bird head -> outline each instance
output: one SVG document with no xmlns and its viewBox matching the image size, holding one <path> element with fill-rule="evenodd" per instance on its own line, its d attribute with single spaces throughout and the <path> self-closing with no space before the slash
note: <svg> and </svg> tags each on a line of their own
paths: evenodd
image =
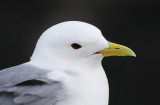
<svg viewBox="0 0 160 105">
<path fill-rule="evenodd" d="M 90 24 L 82 22 L 76 21 L 67 21 L 53 26 L 45 31 L 41 36 L 38 41 L 35 49 L 33 54 L 30 60 L 36 62 L 42 65 L 46 63 L 52 65 L 61 65 L 66 67 L 67 66 L 90 66 L 94 67 L 98 65 L 101 65 L 101 62 L 102 58 L 110 56 L 135 56 L 135 53 L 130 49 L 129 48 L 122 45 L 109 42 L 104 38 L 100 30 L 96 27 Z"/>
</svg>

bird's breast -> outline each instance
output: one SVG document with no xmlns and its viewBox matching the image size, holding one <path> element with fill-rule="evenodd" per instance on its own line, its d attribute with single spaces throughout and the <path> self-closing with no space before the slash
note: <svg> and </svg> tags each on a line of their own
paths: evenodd
<svg viewBox="0 0 160 105">
<path fill-rule="evenodd" d="M 108 88 L 108 82 L 105 74 L 103 70 L 102 72 L 101 70 L 99 71 L 90 71 L 82 72 L 76 75 L 68 75 L 67 73 L 65 81 L 62 82 L 64 82 L 64 86 L 66 91 L 66 98 L 64 102 L 65 104 L 63 105 L 107 105 L 108 103 L 108 93 L 109 95 Z M 62 105 L 64 104 L 59 104 Z"/>
</svg>

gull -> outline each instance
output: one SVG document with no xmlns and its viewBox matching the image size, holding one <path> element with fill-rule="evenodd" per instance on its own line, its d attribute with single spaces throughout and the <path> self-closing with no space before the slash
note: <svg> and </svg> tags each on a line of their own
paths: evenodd
<svg viewBox="0 0 160 105">
<path fill-rule="evenodd" d="M 88 23 L 77 21 L 66 21 L 53 26 L 45 31 L 40 37 L 37 43 L 34 51 L 29 61 L 25 63 L 12 67 L 4 69 L 0 71 L 0 105 L 107 105 L 109 96 L 108 82 L 103 68 L 101 62 L 104 57 L 113 56 L 136 56 L 132 50 L 125 46 L 107 41 L 103 36 L 100 30 L 96 27 Z"/>
</svg>

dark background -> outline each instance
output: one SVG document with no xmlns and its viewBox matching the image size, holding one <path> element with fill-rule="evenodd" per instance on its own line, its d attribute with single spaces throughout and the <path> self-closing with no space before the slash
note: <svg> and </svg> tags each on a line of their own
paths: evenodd
<svg viewBox="0 0 160 105">
<path fill-rule="evenodd" d="M 160 105 L 160 68 L 159 70 L 160 50 L 159 38 L 160 32 L 160 4 L 158 1 L 150 0 L 151 1 L 143 0 L 77 0 L 20 0 L 22 1 L 13 0 L 7 1 L 0 1 L 0 69 L 20 64 L 28 61 L 34 49 L 36 43 L 41 33 L 51 26 L 60 22 L 72 20 L 84 21 L 94 25 L 101 29 L 104 36 L 110 41 L 122 44 L 128 46 L 136 52 L 137 56 L 136 58 L 132 57 L 108 57 L 103 60 L 103 65 L 106 71 L 109 80 L 110 90 L 110 100 L 109 105 Z"/>
</svg>

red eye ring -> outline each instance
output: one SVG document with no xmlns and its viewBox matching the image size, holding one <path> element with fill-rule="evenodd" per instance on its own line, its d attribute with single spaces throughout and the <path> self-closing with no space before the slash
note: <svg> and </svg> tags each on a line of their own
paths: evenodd
<svg viewBox="0 0 160 105">
<path fill-rule="evenodd" d="M 71 46 L 73 49 L 78 49 L 82 47 L 82 46 L 76 43 L 72 43 Z"/>
</svg>

